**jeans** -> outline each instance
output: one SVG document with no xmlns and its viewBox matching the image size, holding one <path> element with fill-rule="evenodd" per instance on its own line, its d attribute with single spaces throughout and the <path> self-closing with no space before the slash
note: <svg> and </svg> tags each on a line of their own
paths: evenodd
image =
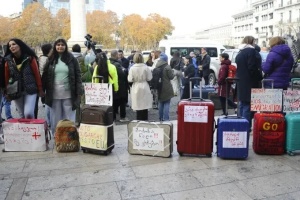
<svg viewBox="0 0 300 200">
<path fill-rule="evenodd" d="M 249 132 L 250 132 L 252 125 L 252 117 L 250 109 L 250 102 L 248 102 L 240 101 L 239 104 L 239 115 L 243 117 L 248 120 L 249 124 L 249 129 L 248 127 Z"/>
<path fill-rule="evenodd" d="M 2 105 L 1 103 L 2 108 L 4 105 L 5 111 L 6 119 L 10 119 L 13 118 L 11 112 L 11 101 L 8 101 L 3 95 L 2 101 Z M 1 110 L 2 112 L 2 109 Z"/>
<path fill-rule="evenodd" d="M 161 102 L 160 100 L 159 103 L 159 117 L 160 121 L 169 121 L 169 111 L 171 99 L 169 99 L 169 100 Z"/>
<path fill-rule="evenodd" d="M 0 106 L 0 124 L 2 124 L 2 106 Z M 2 105 L 2 101 L 3 97 L 2 99 L 3 95 L 2 91 L 0 91 L 0 105 Z"/>
<path fill-rule="evenodd" d="M 34 119 L 35 103 L 37 98 L 37 94 L 26 94 L 28 95 L 24 95 L 19 98 L 15 100 L 13 100 L 18 111 L 20 116 L 20 118 L 33 119 Z"/>
</svg>

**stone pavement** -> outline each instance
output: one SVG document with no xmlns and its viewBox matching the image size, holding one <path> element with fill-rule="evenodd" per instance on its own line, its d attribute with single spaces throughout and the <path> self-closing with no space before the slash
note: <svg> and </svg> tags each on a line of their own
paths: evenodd
<svg viewBox="0 0 300 200">
<path fill-rule="evenodd" d="M 43 152 L 0 152 L 0 200 L 57 200 L 71 200 L 75 199 L 88 200 L 123 200 L 128 199 L 151 200 L 180 200 L 184 199 L 233 200 L 263 199 L 272 200 L 293 200 L 300 199 L 300 155 L 292 157 L 287 155 L 277 156 L 264 156 L 254 154 L 250 145 L 248 160 L 226 160 L 218 158 L 214 153 L 211 158 L 195 156 L 178 156 L 176 144 L 177 132 L 177 121 L 174 119 L 174 144 L 174 150 L 171 158 L 164 158 L 136 155 L 130 155 L 127 151 L 127 124 L 115 125 L 115 147 L 110 155 L 106 156 L 91 154 L 85 154 L 81 151 L 76 153 L 57 153 L 53 148 L 53 139 L 50 143 L 50 150 Z M 252 144 L 252 136 L 249 143 Z M 5 146 L 0 144 L 1 149 Z"/>
</svg>

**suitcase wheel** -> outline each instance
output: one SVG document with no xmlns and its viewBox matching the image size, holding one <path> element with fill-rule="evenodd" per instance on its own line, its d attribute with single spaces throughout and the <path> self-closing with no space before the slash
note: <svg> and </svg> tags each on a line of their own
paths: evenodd
<svg viewBox="0 0 300 200">
<path fill-rule="evenodd" d="M 287 152 L 289 156 L 295 156 L 295 154 L 291 151 L 289 151 Z"/>
<path fill-rule="evenodd" d="M 5 149 L 2 149 L 2 152 L 5 152 Z"/>
<path fill-rule="evenodd" d="M 210 153 L 205 155 L 208 157 L 212 157 L 212 154 Z"/>
<path fill-rule="evenodd" d="M 180 156 L 183 156 L 183 154 L 184 153 L 178 152 Z"/>
<path fill-rule="evenodd" d="M 83 153 L 87 153 L 86 149 L 82 149 Z"/>
</svg>

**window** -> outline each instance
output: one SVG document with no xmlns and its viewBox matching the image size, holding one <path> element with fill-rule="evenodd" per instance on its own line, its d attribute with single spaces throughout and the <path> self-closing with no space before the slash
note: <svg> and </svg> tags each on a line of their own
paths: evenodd
<svg viewBox="0 0 300 200">
<path fill-rule="evenodd" d="M 234 63 L 235 63 L 236 55 L 237 57 L 238 52 L 234 52 L 232 58 L 231 62 Z"/>
</svg>

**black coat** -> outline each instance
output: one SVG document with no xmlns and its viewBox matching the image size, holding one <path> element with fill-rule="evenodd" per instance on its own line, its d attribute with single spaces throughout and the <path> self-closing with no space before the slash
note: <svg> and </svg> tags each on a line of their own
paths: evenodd
<svg viewBox="0 0 300 200">
<path fill-rule="evenodd" d="M 116 68 L 118 76 L 118 78 L 119 90 L 115 93 L 113 98 L 116 99 L 122 98 L 127 100 L 128 98 L 128 82 L 127 77 L 126 70 L 122 65 L 120 61 L 113 58 L 108 59 L 110 60 L 111 64 L 113 64 Z"/>
<path fill-rule="evenodd" d="M 77 109 L 80 105 L 80 95 L 83 95 L 83 87 L 81 79 L 81 73 L 79 64 L 76 58 L 70 53 L 69 54 L 68 60 L 63 60 L 61 61 L 65 62 L 68 67 L 69 71 L 69 81 L 71 93 L 72 103 L 72 110 L 73 110 Z M 50 63 L 49 60 L 45 65 L 44 71 L 42 77 L 43 86 L 46 91 L 45 102 L 48 106 L 52 107 L 53 97 L 54 86 L 55 66 L 56 65 L 54 62 Z"/>
<path fill-rule="evenodd" d="M 202 58 L 200 64 L 201 66 L 202 64 L 203 70 L 203 76 L 208 76 L 210 73 L 210 63 L 211 59 L 209 55 L 207 54 L 205 54 Z"/>
<path fill-rule="evenodd" d="M 249 102 L 251 101 L 251 88 L 254 88 L 259 87 L 259 81 L 255 78 L 254 73 L 261 69 L 261 57 L 258 51 L 257 51 L 253 48 L 245 48 L 240 51 L 236 57 L 237 71 L 236 77 L 239 78 L 239 84 L 237 93 L 239 102 L 240 101 Z"/>
</svg>

